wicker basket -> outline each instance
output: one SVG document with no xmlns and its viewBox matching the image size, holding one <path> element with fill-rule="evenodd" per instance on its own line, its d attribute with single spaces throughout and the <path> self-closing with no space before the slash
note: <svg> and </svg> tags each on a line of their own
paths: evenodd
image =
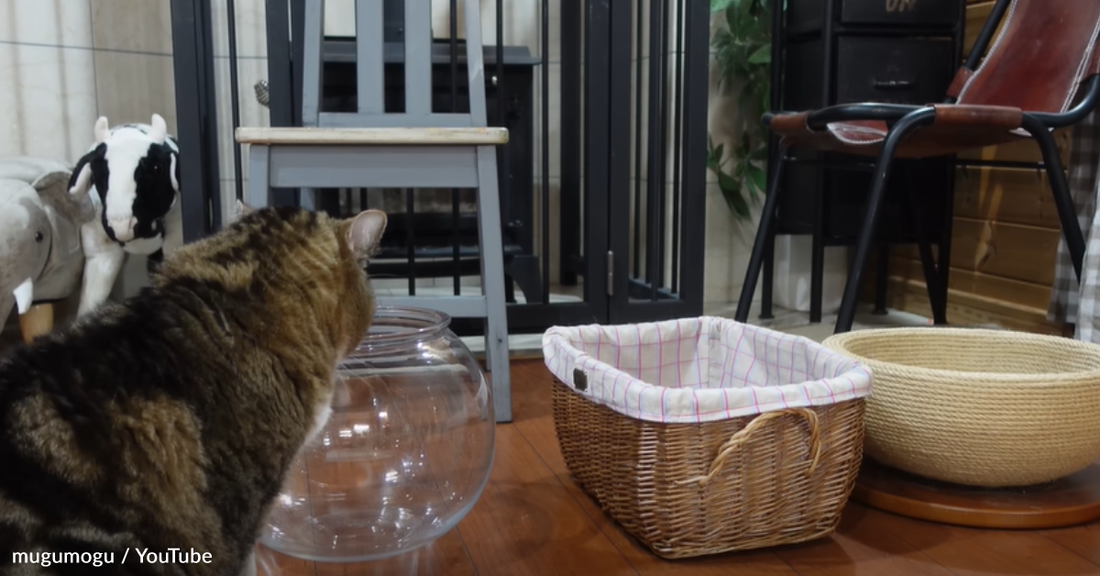
<svg viewBox="0 0 1100 576">
<path fill-rule="evenodd" d="M 981 487 L 1025 486 L 1055 480 L 1079 471 L 1100 457 L 1100 346 L 1058 337 L 997 330 L 954 328 L 900 328 L 857 331 L 829 337 L 824 344 L 870 366 L 875 375 L 875 395 L 867 401 L 867 431 L 865 449 L 868 456 L 886 465 L 935 480 Z"/>
<path fill-rule="evenodd" d="M 708 317 L 642 325 L 553 328 L 543 337 L 546 363 L 557 379 L 552 392 L 554 423 L 564 459 L 578 482 L 613 519 L 660 557 L 681 558 L 795 543 L 825 537 L 835 530 L 861 464 L 864 399 L 870 392 L 872 378 L 866 368 L 811 341 L 721 319 Z"/>
</svg>

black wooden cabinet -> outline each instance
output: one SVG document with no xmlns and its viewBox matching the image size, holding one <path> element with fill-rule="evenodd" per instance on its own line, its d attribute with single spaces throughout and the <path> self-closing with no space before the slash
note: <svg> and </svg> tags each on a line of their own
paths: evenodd
<svg viewBox="0 0 1100 576">
<path fill-rule="evenodd" d="M 777 68 L 772 78 L 780 83 L 771 103 L 777 110 L 812 110 L 843 103 L 870 102 L 924 104 L 941 102 L 961 61 L 965 7 L 965 0 L 787 0 L 787 11 L 776 11 Z M 853 245 L 864 217 L 874 159 L 796 149 L 791 148 L 780 186 L 777 233 L 782 234 L 814 234 L 815 240 L 811 321 L 821 321 L 821 281 L 824 246 Z M 955 157 L 929 159 L 897 161 L 889 181 L 878 236 L 880 243 L 911 243 L 917 239 L 902 195 L 913 185 L 921 193 L 920 217 L 926 233 L 940 239 L 939 246 L 949 245 Z M 765 270 L 765 318 L 770 314 L 771 270 Z"/>
</svg>

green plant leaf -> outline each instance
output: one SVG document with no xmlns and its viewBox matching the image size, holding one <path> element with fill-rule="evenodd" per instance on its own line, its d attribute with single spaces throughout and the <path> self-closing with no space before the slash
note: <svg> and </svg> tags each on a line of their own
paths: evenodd
<svg viewBox="0 0 1100 576">
<path fill-rule="evenodd" d="M 718 12 L 726 9 L 731 5 L 736 3 L 736 0 L 711 0 L 710 5 L 712 13 Z"/>
<path fill-rule="evenodd" d="M 765 192 L 767 185 L 767 176 L 765 170 L 752 164 L 746 163 L 747 167 L 748 182 L 752 185 L 750 187 L 761 193 Z"/>
<path fill-rule="evenodd" d="M 739 220 L 744 220 L 750 217 L 751 213 L 748 204 L 742 196 L 739 189 L 730 189 L 722 188 L 723 197 L 726 201 L 727 205 Z"/>
<path fill-rule="evenodd" d="M 755 64 L 770 64 L 771 48 L 770 43 L 761 46 L 758 48 L 748 57 L 747 62 Z"/>
</svg>

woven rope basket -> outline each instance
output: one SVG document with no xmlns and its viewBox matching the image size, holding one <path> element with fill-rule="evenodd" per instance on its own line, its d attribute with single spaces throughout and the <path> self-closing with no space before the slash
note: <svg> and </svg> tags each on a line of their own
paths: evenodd
<svg viewBox="0 0 1100 576">
<path fill-rule="evenodd" d="M 553 419 L 562 454 L 575 479 L 611 518 L 661 558 L 682 558 L 803 542 L 824 537 L 835 531 L 854 484 L 862 458 L 864 395 L 870 388 L 870 374 L 862 367 L 813 343 L 718 319 L 704 326 L 693 319 L 640 326 L 636 338 L 612 327 L 597 327 L 607 338 L 582 328 L 564 329 L 543 339 L 548 365 L 557 377 L 552 392 Z M 704 401 L 694 399 L 695 422 L 660 422 L 657 414 L 645 411 L 644 397 L 637 402 L 638 414 L 599 395 L 597 379 L 612 383 L 607 398 L 628 398 L 627 374 L 638 374 L 654 381 L 664 380 L 665 387 L 634 380 L 635 386 L 658 392 L 666 419 L 677 401 L 673 393 L 706 390 L 721 393 L 716 376 L 686 385 L 679 374 L 672 383 L 666 370 L 662 376 L 633 364 L 628 352 L 636 346 L 634 340 L 663 342 L 664 351 L 653 354 L 642 352 L 633 358 L 656 365 L 673 350 L 685 361 L 676 370 L 691 371 L 708 349 L 715 352 L 701 363 L 713 362 L 726 376 L 786 378 L 788 370 L 782 363 L 816 366 L 825 380 L 814 381 L 819 398 L 793 387 L 756 385 L 743 380 L 745 395 L 766 403 L 766 395 L 782 387 L 793 404 L 805 398 L 807 405 L 772 409 L 738 417 L 717 416 L 707 420 Z M 850 397 L 840 396 L 832 402 L 826 382 L 850 391 Z M 735 402 L 726 397 L 720 405 L 731 411 Z M 617 369 L 597 359 L 618 359 Z M 571 354 L 569 362 L 558 361 Z M 814 368 L 805 370 L 813 378 Z"/>
<path fill-rule="evenodd" d="M 863 330 L 832 336 L 822 343 L 869 366 L 875 376 L 873 397 L 867 399 L 865 454 L 888 466 L 936 480 L 980 487 L 1028 486 L 1055 480 L 1078 472 L 1100 457 L 1100 346 L 1058 337 L 1006 331 L 958 328 L 901 328 Z"/>
</svg>

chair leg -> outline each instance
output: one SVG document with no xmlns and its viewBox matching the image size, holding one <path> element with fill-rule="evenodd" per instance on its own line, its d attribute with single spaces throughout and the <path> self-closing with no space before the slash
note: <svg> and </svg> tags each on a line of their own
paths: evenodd
<svg viewBox="0 0 1100 576">
<path fill-rule="evenodd" d="M 878 158 L 865 216 L 839 311 L 835 333 L 850 332 L 854 319 L 862 278 L 876 230 L 880 210 L 895 150 L 905 136 L 914 129 L 934 121 L 935 113 L 932 109 L 927 108 L 911 113 L 896 123 L 888 135 L 883 145 Z"/>
<path fill-rule="evenodd" d="M 786 157 L 787 147 L 779 145 L 776 157 L 772 163 L 772 172 L 765 200 L 748 267 L 735 314 L 735 321 L 745 323 L 747 319 L 765 255 L 768 250 L 769 239 L 774 236 L 772 230 L 775 224 L 775 217 L 778 206 L 778 196 L 779 182 Z"/>
<path fill-rule="evenodd" d="M 824 273 L 824 260 L 825 252 L 824 237 L 826 222 L 826 199 L 829 192 L 820 178 L 816 185 L 817 190 L 814 199 L 813 221 L 811 239 L 811 269 L 809 321 L 815 324 L 820 323 L 822 319 L 823 289 Z"/>
<path fill-rule="evenodd" d="M 774 274 L 775 256 L 776 226 L 772 225 L 770 228 L 765 245 L 762 269 L 761 286 L 761 306 L 758 318 L 762 320 L 769 320 L 774 318 L 773 302 L 774 294 Z"/>
<path fill-rule="evenodd" d="M 914 184 L 914 176 L 911 166 L 907 164 L 906 171 L 910 173 L 906 179 L 906 203 L 907 211 L 917 239 L 920 257 L 934 324 L 939 325 L 947 324 L 946 315 L 946 301 L 941 298 L 941 275 L 938 271 L 931 249 L 931 240 L 926 233 L 924 220 L 921 208 L 919 193 Z"/>
<path fill-rule="evenodd" d="M 878 258 L 876 270 L 875 302 L 872 314 L 877 315 L 887 315 L 886 301 L 888 286 L 889 248 L 889 244 L 885 242 L 879 242 L 877 247 L 878 251 Z"/>
<path fill-rule="evenodd" d="M 947 181 L 951 184 L 944 200 L 943 225 L 941 235 L 938 244 L 938 271 L 940 286 L 939 297 L 945 309 L 945 315 L 948 301 L 953 228 L 954 178 L 954 156 L 946 169 L 948 173 Z"/>
<path fill-rule="evenodd" d="M 512 418 L 507 316 L 504 280 L 503 251 L 499 194 L 497 185 L 496 150 L 490 146 L 479 146 L 477 150 L 479 187 L 477 200 L 478 204 L 479 236 L 482 258 L 482 288 L 487 300 L 486 335 L 486 346 L 487 364 L 491 374 L 495 417 L 497 422 L 510 422 Z"/>
<path fill-rule="evenodd" d="M 270 206 L 270 188 L 269 183 L 270 161 L 270 147 L 262 145 L 251 145 L 249 152 L 249 180 L 247 202 L 252 208 L 259 209 Z"/>
<path fill-rule="evenodd" d="M 1032 116 L 1025 114 L 1023 118 L 1022 127 L 1030 133 L 1039 145 L 1053 193 L 1067 247 L 1077 279 L 1080 282 L 1086 245 L 1070 192 L 1068 183 L 1054 139 L 1048 128 Z"/>
</svg>

